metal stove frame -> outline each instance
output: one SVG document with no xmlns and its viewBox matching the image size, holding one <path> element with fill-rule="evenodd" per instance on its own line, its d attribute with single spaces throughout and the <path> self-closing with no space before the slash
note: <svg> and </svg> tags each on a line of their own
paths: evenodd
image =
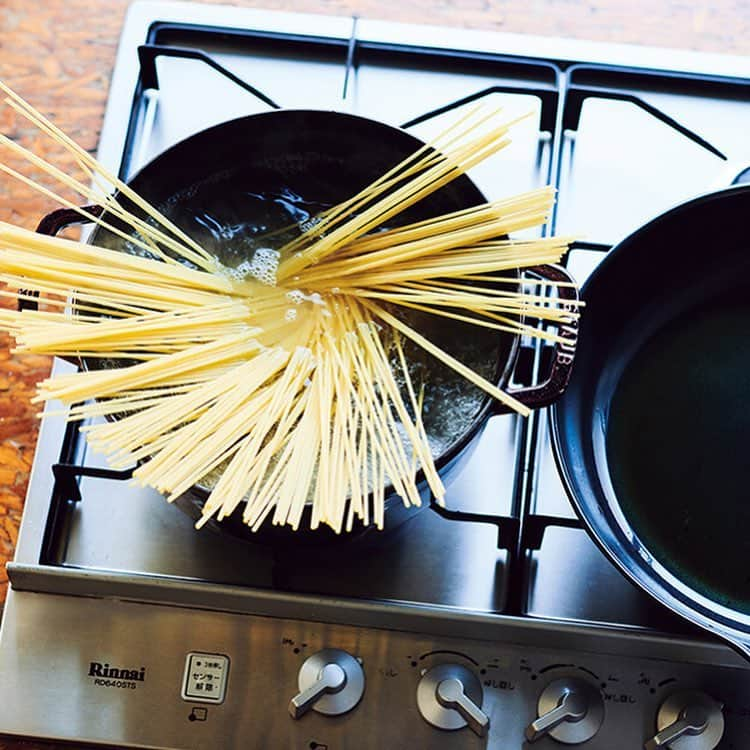
<svg viewBox="0 0 750 750">
<path fill-rule="evenodd" d="M 483 69 L 518 80 L 518 84 L 489 87 L 403 123 L 406 128 L 495 92 L 532 94 L 541 100 L 540 126 L 543 140 L 551 144 L 548 181 L 559 189 L 564 165 L 569 161 L 575 139 L 563 139 L 577 129 L 584 101 L 593 97 L 631 102 L 723 161 L 729 158 L 700 135 L 628 90 L 632 86 L 656 88 L 667 84 L 672 90 L 750 100 L 750 59 L 645 48 L 439 28 L 336 17 L 311 16 L 229 8 L 231 21 L 215 27 L 221 7 L 146 1 L 131 5 L 121 40 L 98 154 L 101 161 L 126 179 L 135 158 L 134 134 L 140 127 L 147 135 L 154 116 L 159 84 L 155 61 L 162 55 L 201 60 L 270 106 L 280 106 L 254 84 L 242 80 L 200 50 L 171 48 L 162 43 L 173 30 L 186 34 L 217 34 L 232 44 L 272 45 L 276 48 L 321 51 L 342 61 L 342 103 L 347 98 L 349 77 L 360 61 L 387 58 L 448 68 Z M 491 615 L 468 612 L 438 612 L 418 605 L 357 602 L 203 584 L 184 580 L 66 568 L 51 564 L 50 550 L 64 533 L 66 511 L 80 499 L 76 478 L 84 475 L 126 479 L 130 474 L 77 466 L 74 428 L 60 436 L 59 427 L 45 422 L 39 436 L 40 453 L 35 464 L 15 561 L 7 566 L 13 590 L 98 597 L 104 588 L 108 597 L 292 618 L 311 615 L 321 621 L 483 638 L 541 642 L 553 630 L 562 644 L 573 644 L 584 629 L 590 648 L 612 653 L 635 648 L 624 628 L 547 621 L 523 616 L 523 590 L 511 593 L 507 614 Z M 470 518 L 497 524 L 499 547 L 510 550 L 517 565 L 541 545 L 546 527 L 578 525 L 573 519 L 534 514 L 529 507 L 539 418 L 531 418 L 522 437 L 528 448 L 517 514 L 506 518 Z M 671 638 L 633 628 L 639 653 L 679 658 L 688 647 L 691 659 L 736 666 L 742 663 L 726 647 L 703 639 Z M 607 252 L 608 244 L 578 243 L 584 249 Z M 52 464 L 54 476 L 41 477 L 38 467 Z M 527 371 L 535 370 L 539 357 L 527 356 Z M 62 455 L 51 457 L 45 454 L 63 444 Z M 554 213 L 548 230 L 555 231 Z M 152 23 L 151 18 L 171 19 Z"/>
</svg>

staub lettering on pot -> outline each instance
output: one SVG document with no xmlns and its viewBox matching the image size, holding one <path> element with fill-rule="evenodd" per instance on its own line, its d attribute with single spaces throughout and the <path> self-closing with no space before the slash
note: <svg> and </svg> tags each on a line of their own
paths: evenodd
<svg viewBox="0 0 750 750">
<path fill-rule="evenodd" d="M 145 682 L 146 667 L 140 667 L 140 669 L 130 669 L 118 667 L 112 667 L 107 663 L 101 663 L 91 661 L 89 667 L 88 676 Z"/>
</svg>

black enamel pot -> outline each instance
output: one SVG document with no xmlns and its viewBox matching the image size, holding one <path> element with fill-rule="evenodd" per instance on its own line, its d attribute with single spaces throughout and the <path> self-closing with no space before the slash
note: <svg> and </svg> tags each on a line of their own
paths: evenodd
<svg viewBox="0 0 750 750">
<path fill-rule="evenodd" d="M 302 222 L 317 211 L 348 198 L 422 146 L 422 142 L 407 132 L 369 119 L 334 112 L 281 110 L 231 121 L 199 133 L 175 145 L 148 164 L 128 183 L 133 189 L 157 207 L 205 247 L 211 247 L 222 262 L 230 266 L 249 257 L 241 243 L 260 229 Z M 478 335 L 475 327 L 441 318 L 440 325 L 429 330 L 436 342 L 498 383 L 508 384 L 520 344 L 516 337 L 491 332 Z M 461 423 L 444 442 L 436 462 L 439 470 L 446 471 L 465 455 L 489 417 L 506 408 L 481 395 L 459 416 Z M 400 223 L 424 219 L 484 202 L 484 197 L 467 176 L 461 176 L 398 217 Z M 533 409 L 551 403 L 565 389 L 575 344 L 574 331 L 567 343 L 556 351 L 548 377 L 539 385 L 514 391 L 514 397 Z M 308 539 L 326 541 L 335 536 L 324 528 L 308 534 L 266 524 L 254 534 L 236 516 L 220 522 L 220 530 L 255 541 L 293 539 L 297 545 Z M 38 231 L 55 233 L 68 224 L 82 221 L 74 211 L 56 211 L 43 220 Z M 197 487 L 178 501 L 178 505 L 197 518 L 209 488 Z M 406 516 L 400 499 L 390 489 L 386 505 L 386 526 L 394 525 Z M 89 241 L 123 250 L 123 242 L 105 230 L 96 228 Z M 533 271 L 542 278 L 569 281 L 569 277 L 558 267 L 542 266 Z M 431 409 L 436 416 L 452 404 L 425 404 L 425 421 Z M 575 291 L 564 288 L 562 294 L 575 298 Z M 122 197 L 122 201 L 133 213 L 138 210 Z"/>
<path fill-rule="evenodd" d="M 748 236 L 750 186 L 740 186 L 699 197 L 671 210 L 642 227 L 615 247 L 583 286 L 582 296 L 586 304 L 572 376 L 566 393 L 550 412 L 558 465 L 574 507 L 597 544 L 631 580 L 669 608 L 750 656 L 750 494 L 747 489 L 750 464 L 750 240 Z"/>
</svg>

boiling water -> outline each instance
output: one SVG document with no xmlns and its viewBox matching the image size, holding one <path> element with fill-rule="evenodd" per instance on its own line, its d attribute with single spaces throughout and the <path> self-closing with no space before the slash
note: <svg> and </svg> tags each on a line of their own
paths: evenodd
<svg viewBox="0 0 750 750">
<path fill-rule="evenodd" d="M 750 612 L 750 421 L 750 308 L 746 288 L 694 308 L 657 332 L 629 362 L 612 398 L 607 430 L 608 465 L 619 503 L 643 543 L 662 564 L 706 596 L 734 608 Z"/>
<path fill-rule="evenodd" d="M 317 214 L 333 204 L 309 200 L 285 184 L 257 192 L 254 175 L 238 171 L 233 173 L 223 172 L 177 193 L 157 206 L 161 211 L 232 272 L 242 275 L 257 262 L 259 254 L 281 246 L 298 235 L 301 227 L 309 226 Z M 462 438 L 470 428 L 486 402 L 484 393 L 409 341 L 403 343 L 411 376 L 416 388 L 425 383 L 423 418 L 433 455 L 437 458 Z M 435 316 L 411 311 L 398 314 L 439 346 L 486 378 L 494 379 L 501 349 L 498 335 L 490 330 Z M 135 254 L 144 255 L 146 251 L 98 229 L 91 241 Z M 338 188 L 329 184 L 309 185 L 306 181 L 307 195 L 332 196 Z M 121 362 L 101 362 L 98 366 L 119 366 Z M 398 374 L 400 367 L 394 354 L 393 371 Z M 215 482 L 215 476 L 205 482 L 211 487 Z"/>
</svg>

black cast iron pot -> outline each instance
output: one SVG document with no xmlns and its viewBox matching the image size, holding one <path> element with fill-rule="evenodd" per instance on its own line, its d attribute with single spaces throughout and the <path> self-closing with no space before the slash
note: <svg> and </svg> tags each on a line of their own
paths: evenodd
<svg viewBox="0 0 750 750">
<path fill-rule="evenodd" d="M 581 291 L 587 307 L 581 323 L 575 364 L 567 391 L 550 413 L 558 466 L 575 509 L 601 550 L 636 584 L 678 614 L 729 642 L 746 656 L 750 656 L 750 348 L 750 186 L 740 186 L 696 198 L 656 218 L 618 244 L 592 274 Z"/>
<path fill-rule="evenodd" d="M 175 145 L 148 164 L 129 182 L 130 187 L 157 207 L 205 247 L 212 247 L 221 261 L 230 266 L 248 257 L 241 244 L 259 230 L 259 223 L 272 228 L 304 220 L 317 211 L 350 197 L 424 144 L 402 130 L 369 119 L 335 112 L 281 110 L 230 121 L 199 133 Z M 433 324 L 428 333 L 437 343 L 502 385 L 508 384 L 518 352 L 518 338 L 441 318 L 438 327 Z M 467 177 L 463 175 L 399 216 L 393 223 L 412 222 L 483 203 L 485 198 Z M 436 466 L 444 473 L 465 455 L 489 417 L 506 409 L 483 395 L 475 401 L 470 413 L 460 415 L 464 423 L 437 457 Z M 513 391 L 514 396 L 532 409 L 548 405 L 565 389 L 575 346 L 575 330 L 570 330 L 565 344 L 556 349 L 550 372 L 540 385 Z M 296 531 L 266 523 L 259 532 L 253 533 L 241 522 L 241 512 L 213 526 L 239 537 L 256 541 L 326 542 L 337 536 L 325 528 L 314 532 Z M 60 210 L 44 218 L 38 231 L 55 234 L 64 226 L 82 221 L 75 211 Z M 209 489 L 199 486 L 176 503 L 197 519 Z M 393 526 L 408 516 L 400 499 L 389 488 L 386 504 L 386 526 Z M 124 242 L 102 228 L 93 230 L 90 242 L 123 249 Z M 559 267 L 541 266 L 532 271 L 545 279 L 569 281 L 567 274 Z M 576 298 L 574 289 L 562 287 L 561 294 L 571 300 Z M 123 197 L 119 198 L 131 212 L 139 211 Z M 447 408 L 450 404 L 433 404 L 429 409 Z M 426 315 L 417 324 L 431 325 Z M 303 518 L 302 530 L 309 520 Z"/>
</svg>

